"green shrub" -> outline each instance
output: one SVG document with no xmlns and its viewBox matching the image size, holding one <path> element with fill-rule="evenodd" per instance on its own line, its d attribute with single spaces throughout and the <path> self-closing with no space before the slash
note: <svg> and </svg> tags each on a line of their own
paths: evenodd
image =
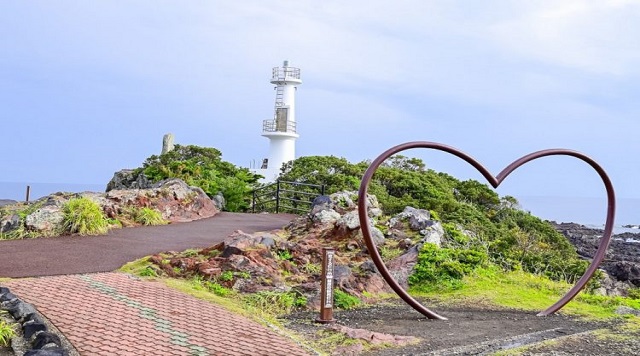
<svg viewBox="0 0 640 356">
<path fill-rule="evenodd" d="M 63 213 L 64 215 L 62 223 L 63 230 L 68 233 L 78 233 L 82 235 L 92 235 L 105 234 L 108 230 L 109 224 L 98 204 L 90 199 L 85 197 L 70 199 L 63 207 Z"/>
<path fill-rule="evenodd" d="M 293 256 L 289 250 L 278 250 L 276 254 L 276 258 L 280 260 L 289 260 L 289 261 L 293 259 Z"/>
<path fill-rule="evenodd" d="M 640 300 L 640 288 L 632 288 L 628 290 L 628 298 L 633 299 Z"/>
<path fill-rule="evenodd" d="M 157 277 L 157 273 L 154 268 L 150 267 L 152 266 L 147 266 L 147 267 L 141 270 L 138 274 L 139 276 L 146 277 Z"/>
<path fill-rule="evenodd" d="M 389 246 L 385 244 L 386 245 L 381 245 L 378 249 L 381 256 L 384 261 L 389 261 L 401 255 L 404 251 L 404 250 L 396 246 Z"/>
<path fill-rule="evenodd" d="M 361 304 L 362 302 L 360 299 L 345 292 L 339 289 L 334 289 L 334 304 L 336 308 L 345 309 L 351 309 Z"/>
<path fill-rule="evenodd" d="M 204 283 L 203 281 L 203 286 L 207 288 L 208 290 L 221 297 L 226 297 L 232 294 L 232 290 L 226 288 L 216 282 L 206 281 Z"/>
<path fill-rule="evenodd" d="M 466 246 L 470 241 L 469 237 L 467 236 L 458 229 L 454 223 L 444 223 L 442 225 L 447 237 L 453 242 L 458 245 Z"/>
<path fill-rule="evenodd" d="M 234 275 L 232 271 L 226 271 L 222 273 L 221 274 L 218 278 L 219 281 L 224 281 L 222 282 L 230 281 L 233 279 Z"/>
<path fill-rule="evenodd" d="M 313 274 L 320 274 L 322 269 L 321 264 L 308 262 L 301 266 L 302 271 L 306 273 Z"/>
<path fill-rule="evenodd" d="M 243 211 L 248 209 L 251 199 L 251 192 L 260 176 L 252 173 L 246 168 L 238 167 L 221 159 L 222 153 L 214 148 L 201 147 L 192 145 L 185 146 L 175 145 L 175 149 L 161 155 L 153 155 L 146 159 L 142 168 L 137 169 L 138 173 L 143 173 L 154 183 L 169 178 L 178 178 L 190 185 L 202 188 L 208 196 L 213 197 L 221 191 L 226 201 L 225 210 L 230 211 Z"/>
<path fill-rule="evenodd" d="M 418 256 L 418 260 L 413 273 L 408 279 L 409 285 L 423 291 L 429 291 L 443 289 L 459 289 L 462 285 L 462 278 L 487 261 L 487 255 L 483 252 L 475 250 L 470 250 L 443 248 L 438 248 L 435 244 L 425 243 Z"/>
<path fill-rule="evenodd" d="M 14 327 L 10 325 L 3 321 L 0 321 L 0 346 L 9 346 L 11 340 L 16 334 Z"/>
<path fill-rule="evenodd" d="M 133 217 L 134 221 L 142 225 L 149 226 L 162 225 L 167 224 L 167 221 L 163 219 L 161 212 L 155 209 L 147 207 L 143 207 L 135 210 Z"/>
</svg>

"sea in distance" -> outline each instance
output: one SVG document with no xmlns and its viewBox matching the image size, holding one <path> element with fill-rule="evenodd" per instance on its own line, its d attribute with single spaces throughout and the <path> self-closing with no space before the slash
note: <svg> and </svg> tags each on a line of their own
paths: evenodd
<svg viewBox="0 0 640 356">
<path fill-rule="evenodd" d="M 603 228 L 605 223 L 607 203 L 605 198 L 578 197 L 516 196 L 522 209 L 529 212 L 543 219 L 559 222 L 572 222 L 581 224 L 594 228 Z M 85 191 L 104 192 L 106 184 L 86 183 L 37 183 L 15 182 L 0 182 L 0 199 L 8 199 L 20 201 L 24 201 L 26 196 L 26 187 L 30 185 L 30 200 L 34 200 L 52 193 L 61 191 L 66 192 L 81 192 Z M 616 206 L 615 233 L 629 232 L 640 233 L 640 228 L 625 228 L 624 225 L 640 225 L 640 199 L 633 199 L 617 198 Z"/>
</svg>

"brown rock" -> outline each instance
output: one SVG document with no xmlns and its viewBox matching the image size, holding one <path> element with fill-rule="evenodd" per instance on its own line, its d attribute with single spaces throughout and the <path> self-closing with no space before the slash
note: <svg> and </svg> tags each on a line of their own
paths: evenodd
<svg viewBox="0 0 640 356">
<path fill-rule="evenodd" d="M 247 249 L 256 247 L 261 241 L 261 237 L 248 234 L 241 231 L 237 231 L 230 235 L 224 242 L 224 247 L 222 251 L 222 257 L 229 257 L 233 255 L 243 254 Z"/>
</svg>

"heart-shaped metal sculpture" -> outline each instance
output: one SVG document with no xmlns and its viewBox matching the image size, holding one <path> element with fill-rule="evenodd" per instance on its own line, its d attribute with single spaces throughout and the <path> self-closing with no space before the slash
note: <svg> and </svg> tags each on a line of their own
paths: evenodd
<svg viewBox="0 0 640 356">
<path fill-rule="evenodd" d="M 402 299 L 416 310 L 431 319 L 437 319 L 446 320 L 446 318 L 428 309 L 409 295 L 397 282 L 386 267 L 371 237 L 370 224 L 366 204 L 366 200 L 368 186 L 375 172 L 386 159 L 402 151 L 415 148 L 427 148 L 447 152 L 464 160 L 476 168 L 494 188 L 498 187 L 505 178 L 517 168 L 532 160 L 546 156 L 559 155 L 571 156 L 579 159 L 587 163 L 598 173 L 606 188 L 608 203 L 607 214 L 604 232 L 595 255 L 586 271 L 572 288 L 554 304 L 538 314 L 540 316 L 547 316 L 559 310 L 577 295 L 593 275 L 604 258 L 611 239 L 615 213 L 615 195 L 612 183 L 603 169 L 592 159 L 576 151 L 564 149 L 551 149 L 535 152 L 518 159 L 505 168 L 495 177 L 483 166 L 470 156 L 452 147 L 438 143 L 422 141 L 404 143 L 391 148 L 384 152 L 371 163 L 364 175 L 360 186 L 358 198 L 359 221 L 367 248 L 372 259 L 382 276 L 390 286 Z"/>
</svg>

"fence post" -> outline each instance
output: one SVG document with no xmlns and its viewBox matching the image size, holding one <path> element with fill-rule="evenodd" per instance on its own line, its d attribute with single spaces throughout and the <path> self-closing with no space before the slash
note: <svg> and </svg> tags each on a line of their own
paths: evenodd
<svg viewBox="0 0 640 356">
<path fill-rule="evenodd" d="M 326 324 L 335 322 L 333 316 L 334 286 L 333 281 L 334 263 L 335 249 L 331 247 L 324 247 L 323 251 L 321 291 L 321 301 L 320 314 L 316 321 L 316 322 Z"/>
<path fill-rule="evenodd" d="M 26 202 L 29 202 L 30 196 L 30 187 L 31 186 L 27 185 L 26 190 Z"/>
<path fill-rule="evenodd" d="M 280 190 L 280 180 L 277 180 L 276 187 L 276 214 L 280 213 L 279 212 L 280 196 L 279 198 Z"/>
</svg>

